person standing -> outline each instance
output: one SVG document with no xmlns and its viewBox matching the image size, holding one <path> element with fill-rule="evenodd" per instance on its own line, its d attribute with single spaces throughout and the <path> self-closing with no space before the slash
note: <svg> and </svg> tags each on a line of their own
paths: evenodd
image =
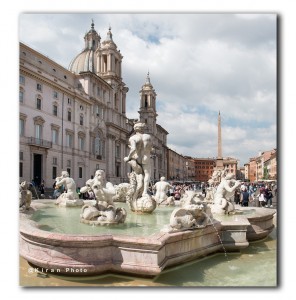
<svg viewBox="0 0 296 300">
<path fill-rule="evenodd" d="M 269 207 L 273 208 L 271 207 L 273 207 L 272 202 L 272 200 L 273 196 L 272 191 L 270 186 L 267 186 L 265 189 L 265 190 L 266 206 Z"/>
<path fill-rule="evenodd" d="M 239 188 L 238 188 L 235 190 L 234 199 L 235 204 L 239 204 L 240 202 L 240 200 L 241 192 Z"/>
<path fill-rule="evenodd" d="M 250 195 L 247 189 L 248 188 L 244 188 L 241 194 L 241 202 L 243 207 L 248 207 L 249 205 Z"/>
</svg>

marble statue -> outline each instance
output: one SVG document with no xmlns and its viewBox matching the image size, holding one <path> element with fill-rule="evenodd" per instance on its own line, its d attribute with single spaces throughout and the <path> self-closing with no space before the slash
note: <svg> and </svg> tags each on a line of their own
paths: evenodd
<svg viewBox="0 0 296 300">
<path fill-rule="evenodd" d="M 215 182 L 213 179 L 209 179 L 208 182 L 208 187 L 206 189 L 206 195 L 205 200 L 209 203 L 213 203 L 214 201 L 214 195 L 216 191 Z"/>
<path fill-rule="evenodd" d="M 116 208 L 113 201 L 113 198 L 116 194 L 115 188 L 111 182 L 107 182 L 106 179 L 105 172 L 102 170 L 97 170 L 93 179 L 89 179 L 86 183 L 86 185 L 79 190 L 83 193 L 91 190 L 94 194 L 95 198 L 95 205 L 88 204 L 84 205 L 81 210 L 80 219 L 82 223 L 92 224 L 96 225 L 100 225 L 124 223 L 126 216 L 126 212 L 124 208 Z"/>
<path fill-rule="evenodd" d="M 119 184 L 114 186 L 115 190 L 115 196 L 113 196 L 113 201 L 120 202 L 126 202 L 126 198 L 127 192 L 130 187 L 130 183 L 121 183 Z"/>
<path fill-rule="evenodd" d="M 144 131 L 145 123 L 138 122 L 134 124 L 134 128 L 135 134 L 129 138 L 129 146 L 130 150 L 128 155 L 123 159 L 132 167 L 132 171 L 129 175 L 130 185 L 127 192 L 127 202 L 131 210 L 136 212 L 147 213 L 151 213 L 156 207 L 156 202 L 148 193 L 148 189 L 150 180 L 151 172 L 151 159 L 150 157 L 152 149 L 152 142 L 150 134 L 145 134 Z"/>
<path fill-rule="evenodd" d="M 27 188 L 29 188 L 29 184 L 25 181 L 24 181 L 20 183 L 19 190 L 19 206 L 20 210 L 28 210 L 30 207 L 32 199 L 32 192 Z"/>
<path fill-rule="evenodd" d="M 211 209 L 204 199 L 203 195 L 195 191 L 190 190 L 186 190 L 181 199 L 180 202 L 181 207 L 176 208 L 172 213 L 170 219 L 170 223 L 161 230 L 164 232 L 171 232 L 187 230 L 192 229 L 199 229 L 203 228 L 207 226 L 212 215 Z"/>
<path fill-rule="evenodd" d="M 172 197 L 168 197 L 167 194 L 170 188 L 173 188 L 173 186 L 169 184 L 169 183 L 165 181 L 165 177 L 162 176 L 158 182 L 151 188 L 154 190 L 156 190 L 156 192 L 154 196 L 155 201 L 156 199 L 157 205 L 170 205 L 170 206 L 174 205 L 174 202 Z"/>
<path fill-rule="evenodd" d="M 204 201 L 204 196 L 202 194 L 192 190 L 186 190 L 182 196 L 182 198 L 180 200 L 180 205 L 183 207 L 188 206 L 186 205 L 196 204 L 200 202 L 200 201 Z"/>
<path fill-rule="evenodd" d="M 214 170 L 212 176 L 210 180 L 212 180 L 212 184 L 214 187 L 218 186 L 223 178 L 227 175 L 228 171 L 228 169 L 222 169 L 224 170 L 219 169 L 215 169 L 217 170 Z"/>
<path fill-rule="evenodd" d="M 70 179 L 69 174 L 67 171 L 62 171 L 61 176 L 56 178 L 55 182 L 56 182 L 55 188 L 58 188 L 63 185 L 65 189 L 65 192 L 60 195 L 56 200 L 55 204 L 62 206 L 68 207 L 71 206 L 82 206 L 84 203 L 82 199 L 79 199 L 79 196 L 76 191 L 76 184 L 72 177 Z"/>
<path fill-rule="evenodd" d="M 205 228 L 208 224 L 211 216 L 212 216 L 210 209 L 205 202 L 202 201 L 197 198 L 192 198 L 193 202 L 190 204 L 186 204 L 180 208 L 176 208 L 172 213 L 170 219 L 170 224 L 166 226 L 162 229 L 162 232 L 172 232 L 188 230 Z"/>
<path fill-rule="evenodd" d="M 234 174 L 228 173 L 221 181 L 217 188 L 217 189 L 214 195 L 214 203 L 212 206 L 212 212 L 218 214 L 228 214 L 234 211 L 234 205 L 231 200 L 235 191 L 235 189 L 241 185 L 240 181 L 234 179 Z"/>
</svg>

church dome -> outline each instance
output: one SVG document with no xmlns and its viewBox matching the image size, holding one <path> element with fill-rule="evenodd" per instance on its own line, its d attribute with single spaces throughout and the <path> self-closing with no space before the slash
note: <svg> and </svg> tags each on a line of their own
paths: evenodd
<svg viewBox="0 0 296 300">
<path fill-rule="evenodd" d="M 95 67 L 96 65 L 96 61 L 97 59 L 95 53 L 96 49 L 100 46 L 100 42 L 101 38 L 94 28 L 94 24 L 92 21 L 91 28 L 85 35 L 84 38 L 85 42 L 85 46 L 84 50 L 75 57 L 71 62 L 69 66 L 69 70 L 74 73 L 78 74 L 81 72 L 86 72 L 88 71 L 96 73 Z"/>
<path fill-rule="evenodd" d="M 72 72 L 76 74 L 78 74 L 81 72 L 87 72 L 85 71 L 95 72 L 95 68 L 94 67 L 96 63 L 96 59 L 93 50 L 86 49 L 84 50 L 74 58 L 70 64 L 69 69 Z"/>
</svg>

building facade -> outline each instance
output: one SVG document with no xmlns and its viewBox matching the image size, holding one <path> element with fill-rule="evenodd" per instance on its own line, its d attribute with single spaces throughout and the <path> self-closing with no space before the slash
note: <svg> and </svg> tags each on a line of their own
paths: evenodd
<svg viewBox="0 0 296 300">
<path fill-rule="evenodd" d="M 133 121 L 126 116 L 126 97 L 128 90 L 122 78 L 122 56 L 113 40 L 110 27 L 105 40 L 101 42 L 101 38 L 94 28 L 93 22 L 91 28 L 84 36 L 84 49 L 72 60 L 68 70 L 47 57 L 24 44 L 20 43 L 19 61 L 20 65 L 19 92 L 20 113 L 19 117 L 20 145 L 19 180 L 34 181 L 38 184 L 44 179 L 46 187 L 51 187 L 56 177 L 60 175 L 62 170 L 67 170 L 78 186 L 83 186 L 87 180 L 92 177 L 97 169 L 105 170 L 107 179 L 113 183 L 128 182 L 127 174 L 131 167 L 122 160 L 128 153 L 128 140 L 133 128 Z M 167 176 L 167 136 L 168 132 L 156 123 L 156 94 L 147 75 L 147 79 L 140 93 L 140 119 L 147 124 L 147 133 L 153 134 L 153 143 L 155 151 L 153 155 L 152 178 L 156 180 L 163 176 Z"/>
<path fill-rule="evenodd" d="M 167 151 L 167 163 L 168 161 L 167 168 L 167 179 L 173 181 L 182 181 L 182 182 L 186 180 L 186 158 L 173 150 L 168 148 Z"/>
<path fill-rule="evenodd" d="M 245 164 L 245 169 L 247 169 L 246 174 L 246 179 L 252 182 L 256 181 L 269 180 L 267 179 L 276 180 L 277 178 L 277 150 L 275 149 L 274 149 L 258 153 L 258 156 L 251 158 L 250 157 L 249 163 Z"/>
<path fill-rule="evenodd" d="M 214 168 L 216 165 L 216 159 L 214 158 L 195 158 L 195 165 L 196 181 L 204 182 L 206 183 L 212 176 L 214 169 Z"/>
</svg>

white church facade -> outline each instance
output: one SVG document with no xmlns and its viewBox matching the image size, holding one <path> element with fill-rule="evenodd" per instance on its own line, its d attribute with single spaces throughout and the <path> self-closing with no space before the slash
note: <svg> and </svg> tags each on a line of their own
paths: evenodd
<svg viewBox="0 0 296 300">
<path fill-rule="evenodd" d="M 122 56 L 113 40 L 111 29 L 107 32 L 107 38 L 103 42 L 91 23 L 91 29 L 84 35 L 85 49 L 72 60 L 68 70 L 44 55 L 24 44 L 20 43 L 19 61 L 20 65 L 19 82 L 19 154 L 19 181 L 34 179 L 38 185 L 44 179 L 46 187 L 51 187 L 56 177 L 60 175 L 62 170 L 67 170 L 78 186 L 83 186 L 87 180 L 92 177 L 97 169 L 104 169 L 108 180 L 115 184 L 128 181 L 127 175 L 131 168 L 122 160 L 128 154 L 128 140 L 132 132 L 134 120 L 128 118 L 126 114 L 126 105 L 128 89 L 122 78 Z M 152 181 L 158 180 L 162 176 L 167 177 L 167 138 L 168 132 L 157 123 L 156 96 L 148 74 L 145 82 L 140 91 L 139 110 L 139 120 L 147 124 L 146 132 L 152 135 L 153 139 L 152 168 Z"/>
</svg>

